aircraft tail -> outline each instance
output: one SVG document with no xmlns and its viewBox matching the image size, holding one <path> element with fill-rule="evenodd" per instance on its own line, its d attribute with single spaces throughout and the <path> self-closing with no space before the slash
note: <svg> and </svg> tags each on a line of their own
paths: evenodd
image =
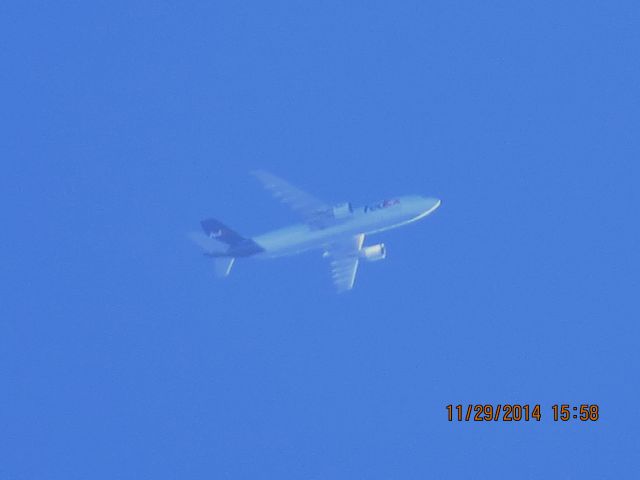
<svg viewBox="0 0 640 480">
<path fill-rule="evenodd" d="M 200 223 L 204 232 L 192 232 L 188 236 L 205 251 L 205 255 L 213 258 L 216 275 L 220 277 L 224 277 L 228 276 L 237 257 L 247 257 L 265 251 L 262 247 L 249 238 L 245 238 L 222 223 L 215 219 L 205 219 Z"/>
<path fill-rule="evenodd" d="M 216 276 L 221 277 L 225 277 L 229 275 L 235 261 L 235 257 L 225 255 L 231 253 L 230 251 L 243 243 L 246 239 L 219 221 L 211 218 L 202 221 L 201 225 L 208 241 L 224 245 L 224 251 L 211 252 L 211 255 L 214 256 L 214 265 Z"/>
<path fill-rule="evenodd" d="M 253 240 L 242 236 L 228 227 L 218 220 L 210 218 L 202 221 L 201 224 L 208 241 L 214 241 L 225 246 L 222 256 L 216 252 L 212 252 L 214 256 L 241 257 L 247 257 L 264 251 L 264 249 Z"/>
<path fill-rule="evenodd" d="M 233 247 L 238 245 L 245 241 L 246 239 L 231 229 L 226 226 L 221 222 L 211 218 L 201 221 L 202 228 L 207 236 L 217 241 L 222 242 L 230 247 Z"/>
<path fill-rule="evenodd" d="M 213 257 L 229 257 L 233 256 L 231 250 L 232 250 L 246 240 L 236 232 L 227 227 L 220 222 L 214 219 L 206 219 L 201 222 L 202 228 L 204 232 L 193 232 L 189 233 L 189 237 L 206 252 L 206 255 Z"/>
</svg>

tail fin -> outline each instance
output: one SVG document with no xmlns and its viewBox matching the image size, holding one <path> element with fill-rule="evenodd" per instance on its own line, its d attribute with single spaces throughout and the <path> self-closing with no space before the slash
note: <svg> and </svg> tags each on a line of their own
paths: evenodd
<svg viewBox="0 0 640 480">
<path fill-rule="evenodd" d="M 206 235 L 207 240 L 212 241 L 226 245 L 224 251 L 224 256 L 232 257 L 247 257 L 264 251 L 264 249 L 253 240 L 242 236 L 215 219 L 206 219 L 201 222 L 202 227 Z M 214 256 L 223 256 L 223 255 L 217 255 L 215 251 Z"/>
<path fill-rule="evenodd" d="M 237 246 L 243 242 L 246 239 L 236 232 L 227 227 L 216 219 L 206 219 L 201 222 L 202 227 L 207 236 L 213 239 L 224 243 L 231 247 Z"/>
</svg>

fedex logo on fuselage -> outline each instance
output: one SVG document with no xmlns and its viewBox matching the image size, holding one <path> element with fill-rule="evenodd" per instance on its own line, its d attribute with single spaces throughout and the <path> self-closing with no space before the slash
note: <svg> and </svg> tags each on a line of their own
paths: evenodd
<svg viewBox="0 0 640 480">
<path fill-rule="evenodd" d="M 377 210 L 387 208 L 400 203 L 401 202 L 397 199 L 389 199 L 373 205 L 366 205 L 364 208 L 364 212 L 374 211 Z"/>
</svg>

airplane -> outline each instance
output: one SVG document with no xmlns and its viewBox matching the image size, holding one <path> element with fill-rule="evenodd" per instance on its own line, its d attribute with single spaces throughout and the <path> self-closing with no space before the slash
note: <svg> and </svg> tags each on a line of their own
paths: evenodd
<svg viewBox="0 0 640 480">
<path fill-rule="evenodd" d="M 251 173 L 261 182 L 266 189 L 300 216 L 302 222 L 250 238 L 244 237 L 212 217 L 201 221 L 202 232 L 191 232 L 190 238 L 203 249 L 205 256 L 213 258 L 217 275 L 221 277 L 228 276 L 237 258 L 272 258 L 293 255 L 312 250 L 321 250 L 330 263 L 333 282 L 338 292 L 345 292 L 353 288 L 360 260 L 378 261 L 386 258 L 386 246 L 382 243 L 364 246 L 365 236 L 403 226 L 424 218 L 439 208 L 442 203 L 440 199 L 415 195 L 397 197 L 356 208 L 349 202 L 340 203 L 333 206 L 324 202 L 266 171 L 258 170 Z"/>
</svg>

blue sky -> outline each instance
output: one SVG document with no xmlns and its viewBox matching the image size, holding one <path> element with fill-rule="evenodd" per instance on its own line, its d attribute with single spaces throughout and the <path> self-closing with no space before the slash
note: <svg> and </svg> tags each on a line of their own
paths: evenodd
<svg viewBox="0 0 640 480">
<path fill-rule="evenodd" d="M 9 2 L 1 6 L 2 157 L 3 230 L 0 341 L 0 479 L 159 478 L 628 478 L 637 474 L 639 456 L 638 239 L 640 9 L 637 2 L 144 2 Z M 272 171 L 328 201 L 363 203 L 401 194 L 418 193 L 443 198 L 443 207 L 416 225 L 369 239 L 387 243 L 387 261 L 362 265 L 354 292 L 335 296 L 323 258 L 313 254 L 270 262 L 239 262 L 227 282 L 213 279 L 213 268 L 185 238 L 203 217 L 214 216 L 250 236 L 296 220 L 247 174 L 256 167 Z M 449 423 L 444 406 L 451 403 L 541 403 L 541 423 Z M 554 423 L 550 408 L 553 403 L 598 403 L 602 417 L 597 423 Z"/>
</svg>

